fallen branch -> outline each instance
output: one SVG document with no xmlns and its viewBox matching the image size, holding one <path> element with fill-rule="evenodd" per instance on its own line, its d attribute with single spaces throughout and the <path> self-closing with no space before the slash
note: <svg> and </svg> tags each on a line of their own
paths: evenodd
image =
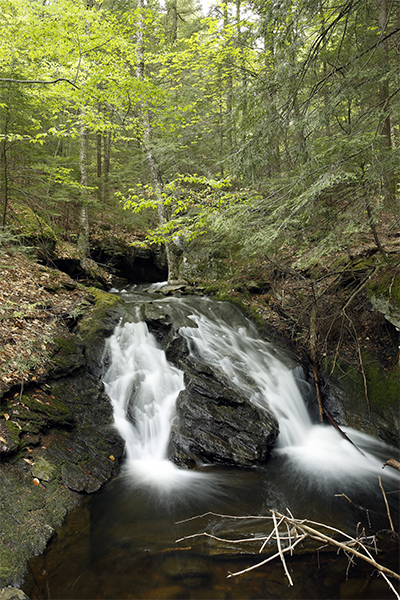
<svg viewBox="0 0 400 600">
<path fill-rule="evenodd" d="M 272 513 L 274 524 L 274 529 L 276 533 L 276 538 L 279 555 L 286 575 L 288 579 L 290 587 L 291 586 L 293 586 L 293 582 L 291 577 L 287 568 L 286 562 L 282 551 L 280 538 L 276 519 L 276 515 L 275 511 L 271 511 Z M 289 546 L 290 548 L 290 543 Z"/>
<path fill-rule="evenodd" d="M 395 532 L 392 519 L 391 516 L 389 507 L 385 492 L 382 483 L 380 475 L 379 478 L 379 484 L 382 491 L 383 496 L 389 521 L 390 526 L 393 533 L 395 533 Z"/>
<path fill-rule="evenodd" d="M 368 546 L 377 553 L 375 536 L 365 536 L 364 529 L 360 538 L 357 526 L 357 537 L 355 538 L 336 528 L 320 523 L 308 520 L 296 520 L 291 513 L 289 517 L 271 509 L 273 525 L 273 529 L 268 536 L 253 536 L 243 539 L 236 540 L 221 538 L 205 532 L 183 537 L 175 541 L 179 542 L 200 537 L 207 537 L 219 542 L 233 544 L 247 542 L 256 542 L 263 541 L 260 552 L 264 550 L 269 541 L 274 540 L 277 546 L 277 552 L 256 564 L 234 573 L 229 572 L 227 578 L 235 577 L 259 568 L 279 557 L 290 586 L 294 585 L 285 560 L 284 554 L 290 553 L 292 555 L 295 548 L 306 539 L 311 539 L 318 542 L 335 547 L 344 552 L 350 561 L 349 566 L 353 563 L 352 555 L 368 563 L 382 575 L 396 597 L 400 600 L 400 596 L 388 577 L 393 578 L 400 582 L 400 575 L 376 561 L 369 550 Z M 210 512 L 181 522 L 185 522 L 209 515 L 235 519 L 272 519 L 268 516 L 256 517 L 240 517 L 218 514 Z M 381 487 L 388 510 L 385 494 L 380 481 Z M 393 532 L 393 525 L 388 511 L 389 518 Z M 281 526 L 285 528 L 283 532 L 278 531 Z M 325 531 L 332 532 L 329 536 Z M 336 539 L 340 535 L 342 540 Z M 285 542 L 285 548 L 281 543 Z"/>
<path fill-rule="evenodd" d="M 358 447 L 347 435 L 339 426 L 327 410 L 328 409 L 324 409 L 324 413 L 328 418 L 333 427 L 337 430 L 344 439 L 350 443 L 351 443 L 364 457 L 365 455 Z"/>
</svg>

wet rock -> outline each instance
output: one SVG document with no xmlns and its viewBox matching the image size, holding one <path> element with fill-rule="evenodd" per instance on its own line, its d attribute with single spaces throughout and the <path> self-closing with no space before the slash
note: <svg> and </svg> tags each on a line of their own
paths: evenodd
<svg viewBox="0 0 400 600">
<path fill-rule="evenodd" d="M 185 373 L 186 389 L 180 392 L 177 401 L 177 415 L 173 421 L 168 450 L 168 457 L 178 466 L 190 468 L 200 464 L 223 464 L 247 467 L 265 462 L 274 446 L 279 432 L 279 425 L 272 413 L 256 406 L 245 396 L 220 375 L 215 374 L 208 366 L 198 364 L 197 371 L 193 370 L 193 360 L 190 368 Z"/>
<path fill-rule="evenodd" d="M 18 449 L 20 442 L 20 437 L 21 431 L 16 424 L 9 420 L 7 421 L 0 421 L 0 455 L 4 456 L 15 453 Z"/>
<path fill-rule="evenodd" d="M 177 415 L 173 421 L 168 450 L 168 457 L 179 466 L 189 468 L 202 464 L 227 464 L 247 467 L 265 462 L 275 444 L 279 429 L 278 423 L 273 414 L 253 404 L 246 393 L 236 388 L 220 373 L 214 372 L 208 365 L 191 355 L 187 340 L 178 333 L 181 327 L 197 327 L 196 322 L 179 314 L 172 306 L 165 306 L 150 302 L 142 306 L 141 313 L 150 330 L 166 353 L 167 359 L 184 372 L 186 389 L 179 394 L 176 405 Z"/>
<path fill-rule="evenodd" d="M 0 586 L 20 585 L 26 572 L 28 559 L 43 552 L 49 539 L 60 525 L 67 512 L 80 501 L 81 495 L 96 491 L 118 471 L 119 459 L 123 453 L 124 444 L 113 425 L 113 415 L 111 403 L 100 380 L 105 335 L 111 334 L 119 318 L 118 307 L 119 299 L 112 295 L 94 291 L 96 305 L 91 315 L 80 323 L 79 335 L 67 335 L 55 341 L 56 351 L 46 381 L 37 382 L 22 392 L 3 397 L 0 412 L 0 449 L 3 459 L 0 474 L 0 500 L 2 527 L 0 542 Z"/>
<path fill-rule="evenodd" d="M 147 324 L 149 330 L 154 336 L 159 344 L 163 347 L 167 344 L 173 328 L 173 322 L 170 313 L 167 308 L 151 302 L 141 305 L 141 317 Z"/>
<path fill-rule="evenodd" d="M 0 586 L 21 586 L 27 569 L 26 562 L 32 556 L 43 552 L 49 539 L 60 525 L 67 511 L 77 505 L 79 501 L 79 495 L 64 487 L 55 479 L 38 486 L 34 485 L 30 466 L 26 462 L 21 462 L 24 466 L 6 463 L 2 464 L 0 475 L 1 534 L 0 545 Z"/>
<path fill-rule="evenodd" d="M 85 347 L 82 341 L 76 336 L 71 334 L 62 338 L 57 338 L 55 341 L 57 348 L 56 352 L 52 360 L 53 365 L 52 370 L 52 375 L 57 377 L 62 377 L 80 369 L 85 366 L 86 360 L 85 362 L 84 351 Z"/>
</svg>

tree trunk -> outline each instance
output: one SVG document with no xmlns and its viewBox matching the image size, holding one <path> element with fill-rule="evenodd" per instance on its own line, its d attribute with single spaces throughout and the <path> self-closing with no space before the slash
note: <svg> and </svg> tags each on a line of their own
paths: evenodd
<svg viewBox="0 0 400 600">
<path fill-rule="evenodd" d="M 79 221 L 79 227 L 78 248 L 81 266 L 85 271 L 87 258 L 89 257 L 89 217 L 87 199 L 87 187 L 88 183 L 87 176 L 87 163 L 88 141 L 88 132 L 84 123 L 84 111 L 81 109 L 81 118 L 79 142 L 80 146 L 79 158 L 80 168 L 80 183 L 81 187 L 80 194 L 81 195 Z"/>
<path fill-rule="evenodd" d="M 384 40 L 379 43 L 378 53 L 381 70 L 381 81 L 379 89 L 379 94 L 383 117 L 381 129 L 381 133 L 384 138 L 386 147 L 386 157 L 390 160 L 390 152 L 392 148 L 391 121 L 389 100 L 390 96 L 389 81 L 390 70 L 389 69 L 389 45 L 388 40 Z M 392 166 L 389 164 L 384 173 L 385 196 L 389 206 L 394 206 L 396 191 L 396 182 Z M 384 38 L 386 34 L 389 14 L 388 9 L 387 0 L 380 0 L 379 6 L 378 23 L 381 37 Z"/>
<path fill-rule="evenodd" d="M 9 99 L 9 90 L 8 88 L 7 97 L 7 104 L 4 125 L 4 138 L 1 145 L 0 154 L 0 165 L 1 172 L 0 176 L 2 181 L 3 195 L 2 227 L 2 229 L 5 229 L 8 206 L 8 170 L 7 147 L 7 137 L 9 120 L 10 118 L 8 105 Z"/>
<path fill-rule="evenodd" d="M 168 221 L 168 217 L 163 198 L 164 188 L 160 168 L 152 147 L 151 134 L 151 127 L 150 112 L 147 103 L 143 102 L 141 107 L 143 130 L 143 139 L 139 141 L 144 150 L 158 202 L 158 215 L 160 226 Z M 136 77 L 143 82 L 145 73 L 144 42 L 144 29 L 145 25 L 144 14 L 144 0 L 139 0 L 138 7 L 140 10 L 140 15 L 137 27 L 137 45 L 136 47 L 137 57 Z M 166 242 L 166 250 L 168 266 L 168 282 L 172 284 L 181 281 L 179 274 L 180 257 L 182 253 L 177 243 L 172 240 Z"/>
</svg>

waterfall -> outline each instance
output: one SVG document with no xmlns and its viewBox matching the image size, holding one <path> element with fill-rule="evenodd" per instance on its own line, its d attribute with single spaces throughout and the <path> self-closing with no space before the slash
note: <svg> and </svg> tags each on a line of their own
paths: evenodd
<svg viewBox="0 0 400 600">
<path fill-rule="evenodd" d="M 168 363 L 164 352 L 159 348 L 153 335 L 149 333 L 147 325 L 139 320 L 138 311 L 135 322 L 120 323 L 107 341 L 107 353 L 110 359 L 110 365 L 103 379 L 106 391 L 113 404 L 115 425 L 125 442 L 126 468 L 136 482 L 161 487 L 166 491 L 191 482 L 192 492 L 196 493 L 196 482 L 200 483 L 204 474 L 180 470 L 165 458 L 172 420 L 175 413 L 175 402 L 180 391 L 184 389 L 183 373 Z"/>
<path fill-rule="evenodd" d="M 384 444 L 354 430 L 343 428 L 362 452 L 343 438 L 333 427 L 314 424 L 310 417 L 292 370 L 280 359 L 276 350 L 270 343 L 260 338 L 252 324 L 231 306 L 204 299 L 193 304 L 189 299 L 168 299 L 175 311 L 179 311 L 193 322 L 193 327 L 186 325 L 180 328 L 179 333 L 187 339 L 190 351 L 210 366 L 223 371 L 226 377 L 236 385 L 245 390 L 253 403 L 272 410 L 279 421 L 280 433 L 274 454 L 285 458 L 288 464 L 307 475 L 326 481 L 345 478 L 365 482 L 365 478 L 382 473 L 382 460 L 375 457 L 371 450 L 376 454 L 384 453 L 386 448 Z M 137 480 L 170 488 L 195 481 L 200 482 L 211 474 L 180 470 L 166 459 L 166 454 L 171 424 L 174 415 L 176 398 L 184 387 L 183 373 L 169 363 L 144 322 L 140 321 L 137 311 L 134 322 L 120 323 L 107 343 L 110 365 L 104 378 L 105 389 L 114 406 L 115 424 L 126 443 L 127 467 Z"/>
</svg>

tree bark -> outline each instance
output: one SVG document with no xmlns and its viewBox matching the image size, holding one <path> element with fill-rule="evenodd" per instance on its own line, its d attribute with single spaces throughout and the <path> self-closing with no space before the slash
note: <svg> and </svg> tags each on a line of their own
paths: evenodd
<svg viewBox="0 0 400 600">
<path fill-rule="evenodd" d="M 87 200 L 87 187 L 88 183 L 87 174 L 88 133 L 88 132 L 84 123 L 84 111 L 81 109 L 81 118 L 79 142 L 80 146 L 79 160 L 80 168 L 80 182 L 81 188 L 80 192 L 81 198 L 80 203 L 79 226 L 78 248 L 81 266 L 85 271 L 87 258 L 89 257 L 89 216 Z"/>
<path fill-rule="evenodd" d="M 146 102 L 142 102 L 141 108 L 143 129 L 143 138 L 140 143 L 144 150 L 158 202 L 158 218 L 161 226 L 169 220 L 163 198 L 164 188 L 161 172 L 159 165 L 152 147 L 151 132 L 151 123 L 149 107 Z M 144 16 L 145 0 L 139 0 L 138 7 L 140 10 L 140 15 L 137 27 L 136 48 L 136 57 L 137 61 L 136 74 L 137 79 L 143 82 L 145 75 L 144 34 L 145 21 Z M 168 266 L 168 282 L 171 284 L 176 283 L 181 281 L 179 274 L 179 265 L 181 252 L 177 244 L 173 241 L 166 241 L 166 251 Z"/>
<path fill-rule="evenodd" d="M 383 120 L 381 128 L 381 133 L 385 141 L 386 151 L 387 155 L 392 149 L 391 119 L 390 112 L 389 61 L 389 41 L 383 39 L 379 44 L 378 53 L 381 70 L 381 82 L 379 88 L 379 95 L 383 116 Z M 392 167 L 389 165 L 384 174 L 385 196 L 389 206 L 394 206 L 396 191 L 396 182 Z M 378 23 L 381 37 L 384 38 L 387 31 L 388 20 L 389 16 L 387 0 L 380 0 L 378 18 Z M 386 156 L 389 160 L 391 156 Z"/>
<path fill-rule="evenodd" d="M 9 99 L 9 89 L 8 87 L 7 98 L 7 103 L 4 124 L 4 137 L 3 141 L 1 145 L 0 156 L 1 174 L 3 193 L 3 200 L 2 223 L 2 228 L 4 231 L 6 224 L 7 213 L 8 207 L 8 170 L 7 147 L 7 140 L 8 126 L 10 118 L 8 105 Z"/>
</svg>

